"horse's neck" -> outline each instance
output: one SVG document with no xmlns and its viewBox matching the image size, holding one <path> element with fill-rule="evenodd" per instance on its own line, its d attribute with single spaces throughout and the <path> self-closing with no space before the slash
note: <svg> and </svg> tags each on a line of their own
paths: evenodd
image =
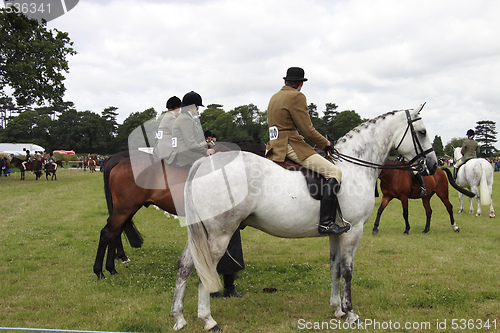
<svg viewBox="0 0 500 333">
<path fill-rule="evenodd" d="M 349 133 L 337 143 L 336 147 L 340 153 L 372 163 L 379 164 L 384 164 L 391 150 L 394 146 L 395 136 L 402 136 L 401 127 L 401 120 L 402 114 L 396 113 L 380 117 L 363 125 L 359 126 Z"/>
</svg>

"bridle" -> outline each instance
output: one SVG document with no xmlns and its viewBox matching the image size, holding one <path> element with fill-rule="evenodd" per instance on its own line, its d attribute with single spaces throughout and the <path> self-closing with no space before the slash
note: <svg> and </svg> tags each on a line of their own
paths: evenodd
<svg viewBox="0 0 500 333">
<path fill-rule="evenodd" d="M 434 150 L 432 146 L 428 149 L 424 151 L 420 143 L 416 136 L 415 130 L 412 123 L 422 119 L 419 117 L 411 120 L 411 116 L 408 110 L 405 110 L 407 121 L 407 127 L 403 136 L 401 140 L 395 149 L 398 150 L 409 130 L 412 136 L 412 140 L 416 156 L 407 163 L 411 166 L 414 166 L 417 171 L 423 171 L 423 167 L 427 168 L 425 164 L 425 156 Z M 420 108 L 419 113 L 425 104 L 424 102 Z"/>
<path fill-rule="evenodd" d="M 422 119 L 419 117 L 412 120 L 409 110 L 405 110 L 407 125 L 406 129 L 399 143 L 395 149 L 399 149 L 409 131 L 410 132 L 416 156 L 404 165 L 383 165 L 363 160 L 350 156 L 342 154 L 335 150 L 334 155 L 342 158 L 351 163 L 362 166 L 380 169 L 390 169 L 411 170 L 415 170 L 421 172 L 427 169 L 425 156 L 434 150 L 432 147 L 424 151 L 417 137 L 413 124 L 413 123 Z M 420 106 L 418 113 L 421 111 L 425 104 L 425 103 Z"/>
</svg>

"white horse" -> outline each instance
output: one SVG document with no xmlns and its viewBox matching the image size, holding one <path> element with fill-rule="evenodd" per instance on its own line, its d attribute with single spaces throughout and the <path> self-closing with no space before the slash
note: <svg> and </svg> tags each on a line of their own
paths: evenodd
<svg viewBox="0 0 500 333">
<path fill-rule="evenodd" d="M 475 158 L 469 160 L 459 168 L 456 181 L 457 184 L 462 187 L 468 188 L 476 195 L 477 209 L 476 217 L 481 215 L 481 205 L 490 205 L 490 218 L 494 218 L 495 216 L 492 200 L 492 190 L 494 175 L 493 176 L 494 171 L 492 165 L 487 160 L 480 158 Z M 461 148 L 459 147 L 454 149 L 454 161 L 457 162 L 462 157 Z M 460 209 L 458 213 L 463 213 L 463 195 L 459 191 Z M 470 206 L 469 213 L 473 213 L 474 209 L 473 204 L 473 199 L 469 196 Z"/>
<path fill-rule="evenodd" d="M 192 167 L 185 186 L 186 218 L 188 233 L 188 243 L 178 263 L 178 274 L 171 314 L 176 320 L 174 330 L 179 330 L 187 324 L 182 314 L 186 282 L 195 265 L 201 281 L 199 286 L 198 317 L 203 320 L 207 330 L 220 330 L 218 323 L 211 317 L 209 292 L 218 291 L 221 286 L 216 269 L 216 265 L 225 252 L 231 236 L 238 227 L 251 226 L 274 236 L 288 238 L 320 237 L 318 230 L 320 201 L 312 198 L 307 188 L 306 180 L 301 172 L 287 170 L 267 159 L 245 152 L 226 152 L 198 160 Z M 338 196 L 344 219 L 352 223 L 351 231 L 338 236 L 330 235 L 330 267 L 332 278 L 330 304 L 335 310 L 335 317 L 345 316 L 351 324 L 359 319 L 351 304 L 351 281 L 353 273 L 354 255 L 363 233 L 363 226 L 371 214 L 375 204 L 374 191 L 380 170 L 376 167 L 383 164 L 393 148 L 412 162 L 422 166 L 432 175 L 437 167 L 437 159 L 423 123 L 419 115 L 422 106 L 416 109 L 389 112 L 357 127 L 340 139 L 336 146 L 341 155 L 337 165 L 341 168 L 343 176 L 341 190 Z M 206 188 L 211 188 L 211 197 L 206 195 Z M 354 163 L 348 162 L 349 158 L 355 158 Z M 337 223 L 343 223 L 337 215 Z"/>
</svg>

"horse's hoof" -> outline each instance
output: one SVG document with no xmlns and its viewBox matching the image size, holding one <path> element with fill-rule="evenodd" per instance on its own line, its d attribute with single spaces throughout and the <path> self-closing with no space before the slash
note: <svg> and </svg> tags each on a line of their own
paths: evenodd
<svg viewBox="0 0 500 333">
<path fill-rule="evenodd" d="M 132 261 L 128 258 L 126 260 L 122 260 L 122 264 L 126 264 Z"/>
<path fill-rule="evenodd" d="M 372 233 L 372 235 L 378 235 L 379 231 L 380 230 L 373 230 Z"/>
<path fill-rule="evenodd" d="M 216 332 L 221 332 L 223 331 L 217 323 L 215 326 L 210 329 L 209 330 L 209 331 Z"/>
<path fill-rule="evenodd" d="M 404 231 L 403 235 L 404 234 L 405 235 L 409 235 L 409 231 Z"/>
<path fill-rule="evenodd" d="M 424 230 L 423 229 L 422 234 L 425 234 L 429 232 L 429 230 Z"/>
<path fill-rule="evenodd" d="M 460 233 L 460 228 L 459 227 L 455 227 L 454 230 L 454 231 L 458 233 L 459 231 Z"/>
<path fill-rule="evenodd" d="M 105 275 L 101 272 L 100 273 L 96 273 L 98 280 L 102 280 L 106 279 Z"/>
</svg>

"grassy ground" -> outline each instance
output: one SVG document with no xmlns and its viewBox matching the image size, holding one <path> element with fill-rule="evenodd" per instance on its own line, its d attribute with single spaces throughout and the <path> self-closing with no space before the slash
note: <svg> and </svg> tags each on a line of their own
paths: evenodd
<svg viewBox="0 0 500 333">
<path fill-rule="evenodd" d="M 1 200 L 0 207 L 0 327 L 14 327 L 77 330 L 153 332 L 171 332 L 174 321 L 169 315 L 175 282 L 176 262 L 186 242 L 186 231 L 176 220 L 167 218 L 153 207 L 141 209 L 135 218 L 136 224 L 146 238 L 142 249 L 125 248 L 132 262 L 126 265 L 117 263 L 118 274 L 99 282 L 92 271 L 100 229 L 104 226 L 107 217 L 101 173 L 90 174 L 81 170 L 58 170 L 58 181 L 34 180 L 34 175 L 26 174 L 26 181 L 18 181 L 19 175 L 0 179 Z M 452 232 L 446 210 L 437 197 L 432 200 L 433 216 L 430 234 L 421 234 L 425 224 L 425 212 L 419 200 L 410 201 L 410 236 L 403 236 L 404 227 L 399 200 L 391 202 L 382 216 L 379 236 L 371 235 L 378 200 L 372 216 L 365 227 L 365 234 L 356 254 L 352 293 L 354 307 L 367 326 L 352 331 L 388 332 L 400 325 L 399 332 L 446 332 L 469 331 L 492 332 L 500 330 L 500 219 L 488 219 L 485 206 L 479 219 L 472 214 L 454 214 L 461 233 Z M 238 290 L 246 296 L 242 299 L 216 299 L 212 301 L 212 314 L 226 332 L 277 332 L 350 330 L 336 326 L 344 323 L 332 320 L 333 312 L 329 305 L 330 284 L 328 242 L 327 238 L 292 240 L 275 238 L 247 227 L 242 233 L 246 267 L 236 282 Z M 185 315 L 189 325 L 184 332 L 202 332 L 202 323 L 196 318 L 197 294 L 196 278 L 192 276 L 186 296 Z M 500 200 L 500 175 L 495 173 L 494 200 Z M 458 194 L 451 188 L 450 195 L 456 213 L 459 207 Z M 263 293 L 263 288 L 276 288 L 278 292 L 271 294 Z"/>
</svg>

